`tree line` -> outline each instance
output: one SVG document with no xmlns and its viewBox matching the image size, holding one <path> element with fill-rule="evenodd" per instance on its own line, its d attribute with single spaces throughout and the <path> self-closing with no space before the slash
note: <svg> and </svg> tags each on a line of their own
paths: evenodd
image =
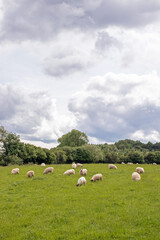
<svg viewBox="0 0 160 240">
<path fill-rule="evenodd" d="M 83 163 L 119 163 L 123 162 L 142 163 L 154 163 L 160 164 L 160 143 L 154 143 L 149 142 L 145 144 L 139 141 L 135 141 L 128 139 L 119 141 L 113 144 L 89 144 L 88 138 L 86 134 L 74 129 L 70 132 L 64 135 L 60 138 L 58 140 L 59 145 L 57 147 L 49 149 L 45 148 L 37 147 L 31 144 L 27 144 L 20 141 L 20 137 L 14 133 L 10 133 L 1 126 L 0 129 L 0 165 L 5 166 L 12 164 L 16 164 L 20 165 L 25 164 L 40 164 L 43 162 L 47 164 L 53 164 L 72 163 L 73 161 Z"/>
</svg>

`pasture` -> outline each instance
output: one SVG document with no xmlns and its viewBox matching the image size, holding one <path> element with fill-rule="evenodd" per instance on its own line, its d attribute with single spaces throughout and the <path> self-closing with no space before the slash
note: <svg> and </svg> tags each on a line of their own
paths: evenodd
<svg viewBox="0 0 160 240">
<path fill-rule="evenodd" d="M 160 166 L 148 165 L 117 165 L 118 170 L 108 170 L 108 164 L 84 164 L 84 168 L 87 168 L 88 172 L 86 177 L 87 183 L 85 186 L 77 187 L 75 186 L 79 177 L 79 173 L 80 167 L 75 169 L 76 175 L 66 176 L 63 175 L 64 171 L 71 168 L 71 165 L 52 165 L 54 168 L 54 174 L 43 175 L 44 167 L 36 165 L 29 165 L 19 166 L 20 172 L 20 175 L 11 175 L 11 169 L 17 166 L 0 167 L 0 239 L 9 240 L 55 240 L 77 240 L 81 239 L 85 240 L 120 239 L 136 240 L 143 239 L 156 240 L 160 239 Z M 142 166 L 146 172 L 141 175 L 141 181 L 132 181 L 131 175 L 135 170 L 137 166 Z M 97 173 L 103 173 L 103 181 L 95 182 L 90 182 L 91 177 Z M 35 177 L 31 178 L 27 178 L 26 173 L 30 170 L 35 170 Z"/>
</svg>

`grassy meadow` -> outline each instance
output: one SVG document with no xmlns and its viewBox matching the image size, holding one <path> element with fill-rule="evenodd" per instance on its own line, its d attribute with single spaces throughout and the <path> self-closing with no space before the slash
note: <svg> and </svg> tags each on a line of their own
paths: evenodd
<svg viewBox="0 0 160 240">
<path fill-rule="evenodd" d="M 138 165 L 143 167 L 145 171 L 141 176 L 141 181 L 132 181 L 131 176 L 132 172 L 136 169 L 137 165 L 118 165 L 117 163 L 118 170 L 108 170 L 108 164 L 87 164 L 83 166 L 89 171 L 86 177 L 88 183 L 84 186 L 78 187 L 75 186 L 79 177 L 79 172 L 80 168 L 76 168 L 76 174 L 72 176 L 64 176 L 63 172 L 71 168 L 71 165 L 52 165 L 54 168 L 54 174 L 43 175 L 44 167 L 36 165 L 30 165 L 20 166 L 20 175 L 11 175 L 11 169 L 18 166 L 0 167 L 0 239 L 9 240 L 30 240 L 45 239 L 50 240 L 54 239 L 59 240 L 77 240 L 81 239 L 85 240 L 110 239 L 144 239 L 155 240 L 160 239 L 160 166 L 148 165 Z M 90 182 L 91 177 L 97 173 L 103 173 L 103 181 L 95 182 Z M 28 179 L 26 175 L 28 170 L 35 170 L 35 178 Z"/>
</svg>

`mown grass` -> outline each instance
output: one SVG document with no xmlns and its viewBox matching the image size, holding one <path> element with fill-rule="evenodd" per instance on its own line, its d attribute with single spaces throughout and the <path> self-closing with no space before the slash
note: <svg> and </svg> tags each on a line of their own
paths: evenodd
<svg viewBox="0 0 160 240">
<path fill-rule="evenodd" d="M 71 165 L 54 165 L 54 174 L 43 175 L 44 167 L 36 165 L 28 166 L 20 166 L 20 175 L 11 175 L 12 166 L 6 167 L 0 167 L 0 239 L 22 240 L 30 240 L 45 239 L 50 240 L 54 239 L 59 240 L 77 240 L 81 239 L 85 240 L 110 239 L 144 239 L 155 240 L 160 239 L 160 166 L 148 165 L 142 165 L 146 172 L 141 175 L 141 181 L 137 182 L 131 180 L 131 175 L 138 165 L 117 165 L 119 170 L 109 170 L 107 164 L 87 164 L 83 166 L 88 169 L 87 182 L 86 186 L 77 187 L 75 186 L 79 177 L 79 172 L 80 168 L 77 168 L 75 176 L 63 176 L 64 171 L 71 168 Z M 103 181 L 93 183 L 89 181 L 95 173 L 103 173 Z M 35 178 L 28 179 L 25 173 L 29 170 L 35 170 Z"/>
</svg>

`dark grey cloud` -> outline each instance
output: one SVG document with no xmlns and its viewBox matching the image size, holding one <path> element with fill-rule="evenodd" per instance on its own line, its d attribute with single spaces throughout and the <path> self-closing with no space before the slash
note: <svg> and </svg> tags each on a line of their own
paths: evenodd
<svg viewBox="0 0 160 240">
<path fill-rule="evenodd" d="M 156 132 L 160 132 L 160 125 L 159 121 L 160 115 L 160 99 L 156 89 L 159 87 L 159 83 L 152 76 L 153 86 L 152 90 L 150 86 L 150 77 L 144 76 L 107 74 L 106 76 L 92 79 L 86 87 L 84 91 L 79 93 L 72 98 L 69 104 L 69 110 L 77 116 L 79 120 L 78 124 L 78 128 L 86 132 L 89 136 L 97 138 L 107 142 L 113 142 L 120 139 L 131 138 L 135 132 L 140 131 L 144 133 L 144 141 L 145 139 L 145 134 L 149 135 L 151 133 Z"/>
<path fill-rule="evenodd" d="M 83 9 L 67 1 L 50 1 L 40 0 L 42 1 L 37 0 L 33 1 L 29 0 L 23 0 L 21 1 L 17 0 L 13 1 L 8 1 L 4 4 L 5 8 L 4 19 L 2 23 L 2 30 L 1 39 L 20 40 L 34 39 L 37 40 L 45 40 L 55 36 L 60 31 L 63 29 L 68 29 L 73 27 L 71 26 L 76 26 L 80 19 L 80 24 L 84 24 L 85 20 Z"/>
<path fill-rule="evenodd" d="M 89 64 L 90 63 L 86 61 L 89 59 L 86 59 L 83 57 L 77 54 L 67 53 L 69 54 L 65 54 L 61 55 L 61 54 L 54 56 L 48 58 L 44 60 L 44 64 L 45 72 L 46 73 L 49 75 L 57 77 L 60 77 L 72 74 L 79 71 L 84 70 L 86 69 Z"/>
<path fill-rule="evenodd" d="M 136 27 L 143 26 L 151 22 L 156 20 L 158 17 L 159 12 L 160 8 L 160 3 L 158 0 L 140 1 L 137 0 L 133 1 L 125 0 L 127 1 L 115 0 L 105 0 L 101 2 L 101 3 L 94 11 L 90 12 L 90 16 L 98 27 L 103 28 L 109 25 L 115 25 L 129 27 Z"/>
<path fill-rule="evenodd" d="M 30 39 L 39 40 L 47 40 L 57 35 L 57 33 L 63 30 L 68 30 L 79 29 L 83 31 L 95 29 L 102 29 L 112 25 L 115 25 L 127 27 L 136 27 L 143 26 L 158 19 L 160 7 L 160 2 L 157 0 L 147 0 L 136 1 L 125 0 L 127 1 L 113 0 L 78 1 L 70 0 L 59 1 L 53 0 L 33 0 L 35 1 L 27 0 L 9 0 L 4 2 L 4 16 L 2 24 L 0 39 L 18 40 L 21 41 Z"/>
</svg>

